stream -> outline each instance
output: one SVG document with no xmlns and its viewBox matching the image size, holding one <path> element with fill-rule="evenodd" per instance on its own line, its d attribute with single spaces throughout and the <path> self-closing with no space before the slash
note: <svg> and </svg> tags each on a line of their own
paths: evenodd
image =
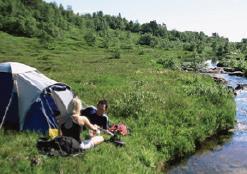
<svg viewBox="0 0 247 174">
<path fill-rule="evenodd" d="M 191 156 L 172 166 L 166 173 L 173 174 L 235 174 L 247 174 L 247 90 L 239 90 L 235 96 L 236 108 L 236 120 L 237 122 L 233 131 L 232 135 L 223 135 L 219 137 L 213 139 L 207 142 L 203 145 L 201 149 Z M 235 88 L 239 84 L 247 84 L 247 78 L 243 77 L 233 76 L 226 74 L 215 74 L 215 76 L 223 78 L 227 81 L 227 85 Z M 213 64 L 209 63 L 209 69 L 216 66 Z"/>
</svg>

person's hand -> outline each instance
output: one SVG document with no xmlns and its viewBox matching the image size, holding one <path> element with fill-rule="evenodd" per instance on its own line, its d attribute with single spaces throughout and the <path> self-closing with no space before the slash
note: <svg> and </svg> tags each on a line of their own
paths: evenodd
<svg viewBox="0 0 247 174">
<path fill-rule="evenodd" d="M 96 131 L 100 128 L 98 125 L 97 125 L 95 124 L 93 125 L 95 129 L 93 130 Z"/>
<path fill-rule="evenodd" d="M 94 129 L 90 130 L 89 129 L 89 133 L 90 137 L 96 136 L 96 135 L 100 134 L 99 126 L 95 124 L 93 125 L 94 127 Z"/>
<path fill-rule="evenodd" d="M 98 135 L 100 134 L 100 128 L 99 130 L 100 127 L 98 125 L 94 124 L 94 125 L 96 129 L 95 134 Z"/>
</svg>

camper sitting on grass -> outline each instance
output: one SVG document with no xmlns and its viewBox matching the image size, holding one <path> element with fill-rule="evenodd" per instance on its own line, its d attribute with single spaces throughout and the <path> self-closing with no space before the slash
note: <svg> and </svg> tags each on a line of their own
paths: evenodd
<svg viewBox="0 0 247 174">
<path fill-rule="evenodd" d="M 101 100 L 100 100 L 97 105 L 97 108 L 93 106 L 90 106 L 86 108 L 81 110 L 81 115 L 83 115 L 87 117 L 90 121 L 92 124 L 96 124 L 103 128 L 104 129 L 108 129 L 109 125 L 108 120 L 108 116 L 106 115 L 108 107 L 108 103 L 107 100 L 103 100 L 105 99 Z"/>
<path fill-rule="evenodd" d="M 89 149 L 93 147 L 98 144 L 102 143 L 104 140 L 103 136 L 92 136 L 90 139 L 81 141 L 80 136 L 80 135 L 82 128 L 80 127 L 84 126 L 93 131 L 94 135 L 96 135 L 97 129 L 98 131 L 98 126 L 96 125 L 91 124 L 87 117 L 83 116 L 80 116 L 81 104 L 81 100 L 77 97 L 75 97 L 71 102 L 70 104 L 72 108 L 73 112 L 72 113 L 71 119 L 65 123 L 61 126 L 61 129 L 63 136 L 73 137 L 74 138 L 79 142 L 80 142 L 80 147 L 85 150 L 85 149 Z"/>
</svg>

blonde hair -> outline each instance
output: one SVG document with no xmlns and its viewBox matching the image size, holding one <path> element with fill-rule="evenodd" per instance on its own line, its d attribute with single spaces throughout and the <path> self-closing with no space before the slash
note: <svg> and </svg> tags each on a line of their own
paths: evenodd
<svg viewBox="0 0 247 174">
<path fill-rule="evenodd" d="M 77 97 L 76 97 L 72 99 L 71 103 L 73 108 L 72 111 L 72 115 L 80 115 L 81 107 L 81 100 Z"/>
</svg>

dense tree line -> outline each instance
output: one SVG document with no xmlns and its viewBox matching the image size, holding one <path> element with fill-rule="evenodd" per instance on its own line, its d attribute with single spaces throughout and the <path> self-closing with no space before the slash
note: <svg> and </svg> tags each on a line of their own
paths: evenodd
<svg viewBox="0 0 247 174">
<path fill-rule="evenodd" d="M 74 13 L 70 5 L 66 9 L 61 5 L 54 3 L 47 3 L 40 0 L 0 0 L 0 30 L 19 36 L 34 37 L 38 37 L 44 40 L 47 40 L 61 36 L 63 32 L 73 27 L 90 31 L 84 38 L 91 46 L 95 44 L 97 35 L 104 38 L 108 38 L 107 31 L 111 30 L 120 31 L 125 31 L 133 33 L 138 33 L 140 37 L 136 44 L 145 45 L 153 47 L 158 46 L 162 48 L 179 47 L 187 51 L 197 51 L 200 55 L 204 53 L 207 47 L 210 47 L 215 56 L 221 57 L 227 55 L 233 49 L 240 49 L 246 52 L 247 39 L 245 39 L 240 43 L 232 45 L 226 38 L 221 37 L 215 32 L 212 36 L 208 36 L 202 32 L 194 32 L 190 31 L 182 32 L 175 30 L 168 31 L 165 24 L 159 24 L 154 20 L 143 24 L 125 19 L 119 14 L 116 16 L 106 15 L 101 11 L 90 14 L 84 14 L 82 15 Z M 101 46 L 107 48 L 109 45 L 108 40 L 106 39 Z"/>
<path fill-rule="evenodd" d="M 62 6 L 58 7 L 54 4 L 48 4 L 41 1 L 43 0 L 0 0 L 0 29 L 4 31 L 15 35 L 31 37 L 35 36 L 40 37 L 58 37 L 61 31 L 68 28 L 68 23 L 65 18 L 69 15 L 68 11 L 63 10 Z"/>
</svg>

